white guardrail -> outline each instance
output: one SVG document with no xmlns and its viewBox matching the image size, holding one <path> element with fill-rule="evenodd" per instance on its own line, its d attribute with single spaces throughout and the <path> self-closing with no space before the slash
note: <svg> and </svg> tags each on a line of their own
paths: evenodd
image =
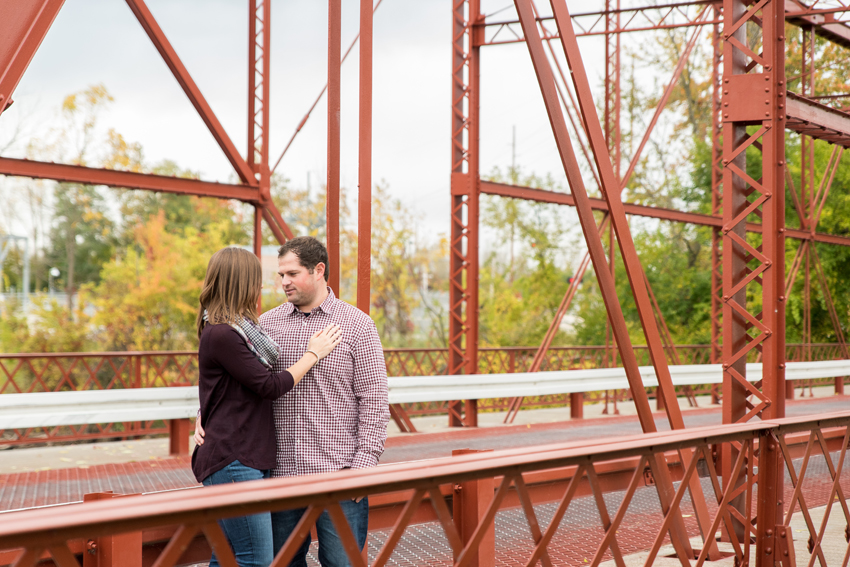
<svg viewBox="0 0 850 567">
<path fill-rule="evenodd" d="M 629 388 L 624 368 L 614 368 L 558 371 L 552 372 L 390 378 L 389 398 L 390 404 L 473 399 L 482 399 L 545 395 L 623 389 Z M 786 380 L 801 380 L 850 376 L 850 360 L 791 362 L 786 364 Z M 674 386 L 722 383 L 722 365 L 673 365 L 669 366 Z M 654 387 L 658 384 L 653 366 L 641 366 L 640 371 L 644 387 Z M 749 363 L 747 367 L 747 378 L 751 383 L 760 380 L 762 375 L 762 363 Z"/>
<path fill-rule="evenodd" d="M 13 394 L 0 394 L 0 429 L 6 429 L 189 418 L 195 416 L 198 408 L 198 387 L 169 387 L 155 388 Z M 623 389 L 629 388 L 624 368 L 610 368 L 529 373 L 404 377 L 389 377 L 389 400 L 390 404 L 545 395 Z M 786 368 L 786 380 L 801 380 L 850 376 L 850 360 L 788 362 Z M 669 366 L 675 386 L 722 383 L 722 366 L 717 364 Z M 645 388 L 658 386 L 653 366 L 643 366 L 640 370 Z M 747 364 L 747 379 L 753 382 L 761 379 L 762 364 Z"/>
</svg>

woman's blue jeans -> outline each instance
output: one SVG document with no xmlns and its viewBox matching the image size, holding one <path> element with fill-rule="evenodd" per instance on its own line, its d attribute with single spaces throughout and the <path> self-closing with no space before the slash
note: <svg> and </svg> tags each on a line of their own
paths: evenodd
<svg viewBox="0 0 850 567">
<path fill-rule="evenodd" d="M 225 534 L 234 552 L 239 567 L 268 567 L 273 559 L 273 536 L 270 512 L 247 516 L 224 519 L 218 522 Z M 208 486 L 264 479 L 269 478 L 270 471 L 262 471 L 248 467 L 236 460 L 203 480 L 203 485 Z M 220 567 L 214 552 L 210 562 L 210 567 Z"/>
</svg>

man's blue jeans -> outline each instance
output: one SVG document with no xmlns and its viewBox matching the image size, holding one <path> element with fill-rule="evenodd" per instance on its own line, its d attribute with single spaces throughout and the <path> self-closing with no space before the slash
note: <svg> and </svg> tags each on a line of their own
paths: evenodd
<svg viewBox="0 0 850 567">
<path fill-rule="evenodd" d="M 247 516 L 224 519 L 218 522 L 230 543 L 237 561 L 240 567 L 268 567 L 273 560 L 272 545 L 273 541 L 271 516 L 269 512 Z M 203 480 L 203 486 L 209 486 L 270 478 L 270 471 L 262 471 L 245 466 L 236 460 Z M 210 567 L 218 567 L 219 564 L 214 552 L 210 562 Z"/>
<path fill-rule="evenodd" d="M 316 528 L 319 544 L 319 561 L 322 567 L 349 567 L 350 563 L 328 512 L 324 511 L 316 522 Z M 361 552 L 366 542 L 368 527 L 368 498 L 364 497 L 358 504 L 352 500 L 340 501 L 340 505 L 350 526 Z M 297 509 L 271 513 L 275 556 L 283 546 L 305 512 L 306 508 Z M 312 539 L 309 532 L 303 544 L 290 563 L 290 567 L 307 567 L 306 557 Z"/>
</svg>

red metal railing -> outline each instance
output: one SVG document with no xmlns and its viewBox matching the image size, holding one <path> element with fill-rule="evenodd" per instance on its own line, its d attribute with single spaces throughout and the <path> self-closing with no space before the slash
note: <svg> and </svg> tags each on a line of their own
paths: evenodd
<svg viewBox="0 0 850 567">
<path fill-rule="evenodd" d="M 181 386 L 196 384 L 197 378 L 197 351 L 162 351 L 156 352 L 34 353 L 16 354 L 0 354 L 0 394 L 8 393 L 150 387 Z M 54 427 L 0 431 L 0 446 L 88 439 L 109 439 L 168 433 L 167 425 L 161 422 L 146 422 Z M 385 349 L 388 374 L 392 376 L 437 375 L 446 374 L 448 349 Z M 510 373 L 528 371 L 536 351 L 535 347 L 504 347 L 479 349 L 479 373 Z M 604 365 L 605 346 L 566 346 L 550 348 L 540 370 L 559 370 L 600 367 Z M 814 361 L 841 358 L 840 345 L 823 343 L 809 345 L 788 344 L 787 360 L 799 360 L 810 351 Z M 682 364 L 704 364 L 709 362 L 709 345 L 679 345 L 677 351 Z M 569 404 L 569 395 L 552 395 L 525 399 L 524 408 L 563 407 Z M 405 407 L 409 416 L 447 414 L 447 405 L 444 401 L 424 404 L 411 404 Z M 479 411 L 506 411 L 508 404 L 507 398 L 479 401 Z M 640 365 L 650 365 L 649 356 L 645 346 L 634 347 Z M 585 399 L 591 402 L 603 400 L 606 392 L 586 394 Z M 695 388 L 696 394 L 709 394 L 709 387 Z M 612 394 L 619 399 L 626 399 L 627 391 Z"/>
<path fill-rule="evenodd" d="M 330 513 L 352 565 L 380 567 L 420 551 L 419 564 L 486 565 L 499 565 L 596 565 L 609 560 L 651 565 L 660 554 L 671 555 L 689 566 L 734 555 L 736 565 L 844 565 L 850 552 L 844 536 L 850 516 L 846 498 L 850 480 L 843 472 L 850 435 L 850 411 L 813 418 L 809 416 L 675 431 L 473 454 L 383 466 L 377 468 L 140 496 L 63 506 L 61 515 L 51 508 L 29 510 L 0 516 L 0 565 L 31 565 L 40 560 L 66 567 L 78 566 L 78 556 L 119 548 L 125 558 L 136 554 L 137 564 L 167 567 L 199 561 L 214 548 L 222 566 L 237 566 L 217 519 L 272 510 L 305 508 L 301 521 L 276 557 L 272 567 L 286 566 L 321 512 Z M 338 502 L 367 494 L 377 514 L 370 516 L 370 542 L 365 554 L 359 551 Z M 707 515 L 702 525 L 695 520 L 693 497 L 688 488 L 694 479 L 702 484 Z M 732 460 L 723 468 L 717 460 L 720 454 Z M 121 563 L 98 562 L 105 567 Z"/>
<path fill-rule="evenodd" d="M 157 352 L 42 353 L 36 354 L 0 354 L 0 393 L 43 392 L 184 386 L 197 383 L 197 351 L 163 351 Z M 164 434 L 169 432 L 168 425 L 161 421 L 155 421 L 36 428 L 15 430 L 0 430 L 0 446 L 62 441 L 126 438 L 143 435 Z"/>
</svg>

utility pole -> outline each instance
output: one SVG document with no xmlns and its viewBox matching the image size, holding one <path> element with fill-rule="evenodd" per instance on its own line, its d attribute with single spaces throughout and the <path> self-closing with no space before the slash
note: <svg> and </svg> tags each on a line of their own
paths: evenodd
<svg viewBox="0 0 850 567">
<path fill-rule="evenodd" d="M 511 136 L 511 177 L 516 176 L 516 124 L 514 124 L 512 128 L 513 132 Z M 515 179 L 511 181 L 516 181 Z"/>
</svg>

